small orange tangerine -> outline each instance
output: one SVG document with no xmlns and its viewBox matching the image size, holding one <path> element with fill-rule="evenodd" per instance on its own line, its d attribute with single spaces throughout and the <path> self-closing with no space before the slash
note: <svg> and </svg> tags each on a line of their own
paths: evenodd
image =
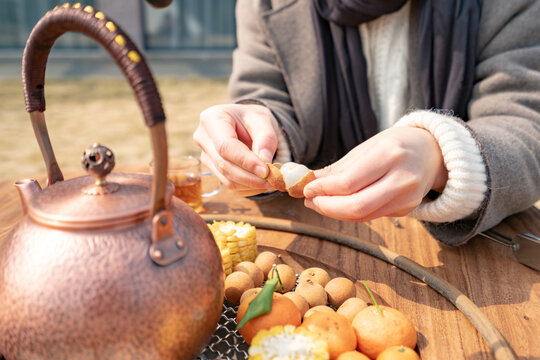
<svg viewBox="0 0 540 360">
<path fill-rule="evenodd" d="M 350 322 L 343 316 L 335 312 L 317 312 L 312 315 L 304 319 L 304 320 L 301 326 L 312 332 L 316 333 L 322 338 L 327 341 L 330 360 L 336 360 L 341 353 L 354 350 L 356 347 L 356 336 Z"/>
<path fill-rule="evenodd" d="M 275 326 L 282 325 L 289 325 L 299 326 L 301 323 L 301 316 L 300 311 L 292 300 L 278 293 L 274 293 L 272 300 L 272 307 L 269 313 L 256 317 L 246 322 L 243 327 L 238 330 L 246 342 L 250 345 L 252 340 L 259 331 L 265 329 L 267 330 Z M 246 312 L 250 303 L 258 294 L 253 294 L 244 300 L 239 306 L 237 314 L 237 324 L 240 323 Z"/>
<path fill-rule="evenodd" d="M 387 348 L 397 345 L 401 345 L 413 348 L 416 346 L 417 338 L 417 334 L 413 324 L 403 313 L 396 309 L 386 306 L 379 305 L 382 315 L 378 310 L 376 306 L 369 306 L 357 313 L 353 320 L 352 325 L 356 334 L 357 342 L 357 350 L 371 358 L 374 359 Z"/>
<path fill-rule="evenodd" d="M 420 360 L 419 355 L 412 349 L 402 345 L 397 346 L 393 346 L 388 348 L 381 353 L 379 355 L 375 360 Z"/>
<path fill-rule="evenodd" d="M 337 360 L 370 360 L 367 356 L 357 351 L 347 351 L 338 356 Z"/>
</svg>

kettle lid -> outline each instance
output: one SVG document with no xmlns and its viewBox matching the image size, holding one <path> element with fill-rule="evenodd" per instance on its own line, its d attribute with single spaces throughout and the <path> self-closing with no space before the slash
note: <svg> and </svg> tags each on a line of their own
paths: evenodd
<svg viewBox="0 0 540 360">
<path fill-rule="evenodd" d="M 36 222 L 45 226 L 68 230 L 92 230 L 133 225 L 150 218 L 151 212 L 150 206 L 152 183 L 152 176 L 144 173 L 123 173 L 119 172 L 108 174 L 106 185 L 97 185 L 93 176 L 85 176 L 58 182 L 44 189 L 39 193 L 35 195 L 28 205 L 28 215 Z M 170 203 L 174 190 L 174 185 L 168 181 L 165 199 L 166 205 Z"/>
</svg>

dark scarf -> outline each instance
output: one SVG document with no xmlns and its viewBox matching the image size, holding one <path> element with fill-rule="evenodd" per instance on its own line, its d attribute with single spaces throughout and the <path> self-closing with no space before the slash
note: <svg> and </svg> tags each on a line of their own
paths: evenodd
<svg viewBox="0 0 540 360">
<path fill-rule="evenodd" d="M 312 0 L 312 16 L 324 65 L 324 82 L 323 93 L 324 123 L 322 144 L 319 150 L 319 159 L 327 164 L 340 158 L 357 145 L 377 133 L 377 120 L 371 106 L 368 89 L 367 68 L 358 27 L 360 24 L 400 9 L 408 0 Z M 477 39 L 481 8 L 480 0 L 420 0 L 419 38 L 408 41 L 418 41 L 421 91 L 424 109 L 431 108 L 449 110 L 466 121 L 468 103 L 472 91 Z"/>
</svg>

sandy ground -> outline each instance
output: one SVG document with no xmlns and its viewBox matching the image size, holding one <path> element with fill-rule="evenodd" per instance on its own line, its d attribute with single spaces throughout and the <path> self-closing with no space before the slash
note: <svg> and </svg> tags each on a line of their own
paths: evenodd
<svg viewBox="0 0 540 360">
<path fill-rule="evenodd" d="M 47 105 L 45 115 L 50 136 L 57 159 L 63 172 L 75 173 L 81 170 L 80 157 L 84 150 L 96 142 L 108 146 L 115 154 L 117 167 L 146 164 L 152 160 L 149 133 L 144 123 L 140 110 L 126 81 L 120 78 L 114 79 L 82 78 L 83 79 L 50 80 L 45 83 L 45 94 Z M 219 80 L 200 78 L 186 79 L 156 78 L 167 118 L 167 127 L 170 157 L 181 154 L 200 154 L 199 149 L 192 139 L 192 134 L 197 125 L 200 112 L 208 106 L 227 101 L 226 90 L 226 79 Z M 0 80 L 0 180 L 39 176 L 45 174 L 45 167 L 28 115 L 25 111 L 21 80 Z"/>
</svg>

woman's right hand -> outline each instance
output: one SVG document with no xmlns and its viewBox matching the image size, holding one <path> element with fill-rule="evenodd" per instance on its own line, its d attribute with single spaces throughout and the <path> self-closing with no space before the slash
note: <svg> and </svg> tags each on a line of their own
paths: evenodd
<svg viewBox="0 0 540 360">
<path fill-rule="evenodd" d="M 203 111 L 200 116 L 200 122 L 192 137 L 202 150 L 201 160 L 219 179 L 223 185 L 235 191 L 244 196 L 254 195 L 271 189 L 270 185 L 265 179 L 268 173 L 268 168 L 265 163 L 271 163 L 278 144 L 277 135 L 279 130 L 278 123 L 269 109 L 264 106 L 256 104 L 226 104 L 213 106 Z"/>
</svg>

